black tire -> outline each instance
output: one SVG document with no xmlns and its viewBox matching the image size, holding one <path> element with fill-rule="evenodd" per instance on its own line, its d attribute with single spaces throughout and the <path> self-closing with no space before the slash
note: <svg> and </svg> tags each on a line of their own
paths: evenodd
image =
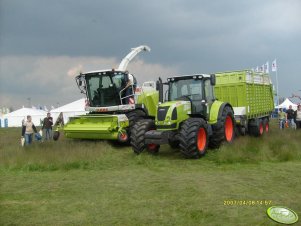
<svg viewBox="0 0 301 226">
<path fill-rule="evenodd" d="M 236 126 L 235 135 L 236 137 L 241 136 L 245 136 L 246 134 L 246 128 L 244 126 L 238 125 Z"/>
<path fill-rule="evenodd" d="M 133 127 L 134 124 L 142 119 L 146 116 L 146 113 L 144 111 L 137 109 L 135 110 L 134 110 L 126 114 L 127 117 L 129 121 L 129 126 L 127 130 L 128 140 L 125 142 L 121 142 L 123 143 L 130 144 L 131 136 L 131 131 Z"/>
<path fill-rule="evenodd" d="M 131 143 L 134 153 L 139 154 L 145 150 L 147 148 L 147 149 L 150 153 L 157 153 L 159 150 L 159 145 L 157 145 L 158 147 L 158 149 L 154 148 L 155 149 L 149 149 L 145 143 L 145 134 L 147 131 L 154 130 L 156 129 L 154 120 L 148 119 L 143 119 L 134 124 L 131 133 Z"/>
<path fill-rule="evenodd" d="M 263 133 L 263 120 L 259 118 L 255 118 L 255 119 L 250 120 L 249 125 L 249 131 L 250 135 L 257 137 L 261 136 Z"/>
<path fill-rule="evenodd" d="M 58 140 L 60 136 L 60 132 L 58 131 L 54 131 L 53 134 L 53 140 L 56 141 Z"/>
<path fill-rule="evenodd" d="M 269 122 L 268 118 L 264 118 L 263 121 L 263 128 L 264 132 L 263 130 L 264 133 L 269 133 Z"/>
<path fill-rule="evenodd" d="M 213 133 L 211 137 L 210 135 L 209 147 L 212 148 L 219 148 L 222 143 L 222 142 L 226 141 L 226 142 L 230 143 L 233 141 L 235 134 L 235 124 L 234 115 L 233 111 L 230 106 L 225 106 L 223 110 L 222 114 L 218 119 L 217 123 L 213 125 L 212 124 L 212 129 Z M 226 126 L 230 119 L 232 120 L 232 127 L 233 129 L 232 134 L 227 134 L 226 130 Z"/>
<path fill-rule="evenodd" d="M 179 138 L 180 142 L 180 149 L 184 156 L 188 158 L 199 158 L 205 155 L 206 153 L 207 148 L 208 144 L 208 126 L 204 119 L 198 118 L 190 118 L 183 122 L 183 123 L 180 130 L 180 134 Z"/>
<path fill-rule="evenodd" d="M 129 127 L 131 128 L 134 124 L 136 122 L 140 120 L 145 118 L 146 114 L 145 112 L 139 109 L 135 109 L 137 110 L 134 110 L 126 114 L 127 117 L 129 121 Z"/>
<path fill-rule="evenodd" d="M 180 141 L 178 140 L 170 140 L 169 142 L 169 146 L 173 149 L 178 149 L 180 146 Z"/>
</svg>

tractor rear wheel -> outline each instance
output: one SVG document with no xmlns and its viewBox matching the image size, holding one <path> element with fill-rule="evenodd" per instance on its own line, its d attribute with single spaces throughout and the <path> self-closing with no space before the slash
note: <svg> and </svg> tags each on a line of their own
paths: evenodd
<svg viewBox="0 0 301 226">
<path fill-rule="evenodd" d="M 131 131 L 131 143 L 134 153 L 139 154 L 145 149 L 147 149 L 148 152 L 152 153 L 156 153 L 159 151 L 159 147 L 161 146 L 154 144 L 145 144 L 145 133 L 151 130 L 155 130 L 155 124 L 154 120 L 148 119 L 143 119 L 134 124 Z"/>
<path fill-rule="evenodd" d="M 190 118 L 183 122 L 183 123 L 180 130 L 180 137 L 179 135 L 180 143 L 180 149 L 183 154 L 188 158 L 199 158 L 205 155 L 207 149 L 208 143 L 208 128 L 207 124 L 204 119 L 200 118 Z"/>
<path fill-rule="evenodd" d="M 212 129 L 213 133 L 211 137 L 210 138 L 209 146 L 212 148 L 219 148 L 222 142 L 225 141 L 229 143 L 233 141 L 235 133 L 235 128 L 234 130 L 235 125 L 234 120 L 234 115 L 233 111 L 230 106 L 225 106 L 223 110 L 222 114 L 218 119 L 217 123 L 213 125 L 212 124 Z"/>
</svg>

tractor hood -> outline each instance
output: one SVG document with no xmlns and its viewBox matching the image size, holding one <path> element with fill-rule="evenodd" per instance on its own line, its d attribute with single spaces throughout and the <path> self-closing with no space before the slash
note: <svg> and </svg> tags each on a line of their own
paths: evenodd
<svg viewBox="0 0 301 226">
<path fill-rule="evenodd" d="M 156 121 L 157 129 L 177 129 L 179 125 L 182 121 L 187 119 L 191 113 L 191 105 L 190 101 L 169 101 L 171 102 L 166 102 L 158 106 L 156 117 Z"/>
</svg>

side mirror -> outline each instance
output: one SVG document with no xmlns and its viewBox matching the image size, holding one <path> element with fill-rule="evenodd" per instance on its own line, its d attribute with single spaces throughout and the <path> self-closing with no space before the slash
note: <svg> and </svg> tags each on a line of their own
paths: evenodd
<svg viewBox="0 0 301 226">
<path fill-rule="evenodd" d="M 217 85 L 216 84 L 216 78 L 215 74 L 211 74 L 210 77 L 210 84 L 213 86 Z"/>
<path fill-rule="evenodd" d="M 156 90 L 158 91 L 160 87 L 159 81 L 156 81 Z"/>
<path fill-rule="evenodd" d="M 168 101 L 168 96 L 167 98 L 168 92 L 168 90 L 165 91 L 164 100 L 167 101 Z"/>
</svg>

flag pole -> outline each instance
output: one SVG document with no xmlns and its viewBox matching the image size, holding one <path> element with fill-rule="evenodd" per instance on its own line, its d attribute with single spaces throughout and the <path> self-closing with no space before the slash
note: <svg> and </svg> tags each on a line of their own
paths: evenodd
<svg viewBox="0 0 301 226">
<path fill-rule="evenodd" d="M 277 97 L 276 95 L 277 99 L 277 106 L 279 106 L 279 96 L 278 81 L 278 67 L 277 63 L 276 64 L 276 87 Z M 276 60 L 274 61 L 276 62 L 278 61 L 277 60 L 275 57 Z"/>
</svg>

